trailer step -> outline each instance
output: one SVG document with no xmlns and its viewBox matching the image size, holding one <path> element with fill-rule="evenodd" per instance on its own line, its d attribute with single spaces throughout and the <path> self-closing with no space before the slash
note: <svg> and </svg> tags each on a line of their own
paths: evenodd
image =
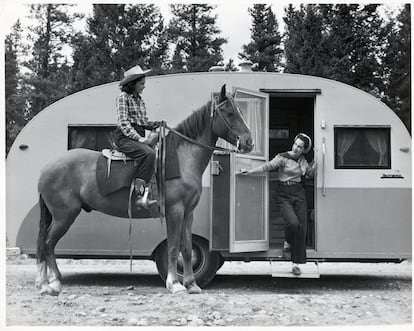
<svg viewBox="0 0 414 331">
<path fill-rule="evenodd" d="M 271 267 L 271 271 L 272 277 L 291 278 L 320 278 L 319 268 L 317 262 L 309 262 L 305 264 L 300 264 L 300 268 L 302 272 L 301 275 L 297 276 L 293 275 L 292 270 L 292 262 L 287 262 L 271 261 L 270 263 Z"/>
</svg>

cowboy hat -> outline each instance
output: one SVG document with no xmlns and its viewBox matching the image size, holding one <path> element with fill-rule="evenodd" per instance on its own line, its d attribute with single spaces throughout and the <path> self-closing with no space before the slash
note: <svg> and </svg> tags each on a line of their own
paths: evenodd
<svg viewBox="0 0 414 331">
<path fill-rule="evenodd" d="M 152 69 L 144 70 L 138 65 L 128 70 L 124 73 L 124 78 L 120 81 L 119 85 L 122 86 L 128 83 L 144 76 L 149 72 L 153 70 Z"/>
</svg>

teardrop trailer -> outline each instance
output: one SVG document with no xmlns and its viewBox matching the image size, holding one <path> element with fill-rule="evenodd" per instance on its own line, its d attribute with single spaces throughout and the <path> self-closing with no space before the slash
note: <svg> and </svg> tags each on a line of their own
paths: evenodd
<svg viewBox="0 0 414 331">
<path fill-rule="evenodd" d="M 203 194 L 194 214 L 193 235 L 193 267 L 198 284 L 205 287 L 225 261 L 273 261 L 272 265 L 277 271 L 279 261 L 285 261 L 282 252 L 284 237 L 284 223 L 274 202 L 274 196 L 277 184 L 272 173 L 259 176 L 237 176 L 238 170 L 262 164 L 279 152 L 289 149 L 293 138 L 299 132 L 306 132 L 314 141 L 314 153 L 308 153 L 309 160 L 315 157 L 319 163 L 315 179 L 307 179 L 305 183 L 309 213 L 307 244 L 308 260 L 319 262 L 400 262 L 411 257 L 411 138 L 407 130 L 392 110 L 370 95 L 353 87 L 334 81 L 310 76 L 252 72 L 208 72 L 148 77 L 144 95 L 151 120 L 165 120 L 172 128 L 212 96 L 217 87 L 225 83 L 228 90 L 234 89 L 237 102 L 252 132 L 255 142 L 255 149 L 247 155 L 216 152 L 203 176 Z M 110 134 L 116 124 L 115 99 L 119 92 L 118 83 L 111 83 L 81 91 L 56 102 L 38 114 L 22 131 L 11 148 L 6 163 L 6 226 L 8 245 L 21 248 L 21 252 L 35 257 L 39 215 L 37 183 L 41 167 L 68 149 L 81 147 L 98 150 L 110 147 Z M 106 215 L 93 211 L 89 213 L 82 211 L 74 224 L 56 247 L 56 256 L 63 258 L 129 258 L 129 220 Z M 165 224 L 144 213 L 132 222 L 132 254 L 134 259 L 155 259 L 160 276 L 165 279 L 167 267 L 166 236 Z M 176 109 L 172 113 L 165 109 Z"/>
</svg>

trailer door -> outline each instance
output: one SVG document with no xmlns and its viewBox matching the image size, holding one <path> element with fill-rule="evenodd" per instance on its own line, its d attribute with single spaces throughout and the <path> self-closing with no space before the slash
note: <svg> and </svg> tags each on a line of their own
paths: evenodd
<svg viewBox="0 0 414 331">
<path fill-rule="evenodd" d="M 267 173 L 259 175 L 237 175 L 241 168 L 249 169 L 265 163 L 268 158 L 268 115 L 269 99 L 267 94 L 249 91 L 244 89 L 235 89 L 235 99 L 252 133 L 255 147 L 248 155 L 231 153 L 230 162 L 230 223 L 229 232 L 230 252 L 266 251 L 269 247 L 268 232 L 268 184 Z"/>
</svg>

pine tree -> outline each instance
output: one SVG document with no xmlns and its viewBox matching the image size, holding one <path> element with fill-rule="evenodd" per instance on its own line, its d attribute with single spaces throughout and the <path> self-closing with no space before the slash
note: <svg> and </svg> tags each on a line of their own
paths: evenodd
<svg viewBox="0 0 414 331">
<path fill-rule="evenodd" d="M 38 24 L 31 28 L 33 42 L 32 57 L 26 64 L 31 73 L 26 81 L 31 87 L 31 92 L 28 98 L 30 105 L 29 119 L 48 105 L 67 95 L 69 88 L 67 76 L 68 70 L 68 62 L 62 52 L 63 48 L 71 37 L 73 33 L 72 26 L 76 16 L 66 14 L 67 5 L 53 4 L 31 5 L 31 14 Z"/>
<path fill-rule="evenodd" d="M 284 43 L 284 56 L 286 60 L 284 67 L 284 72 L 289 73 L 301 73 L 299 60 L 296 54 L 297 50 L 301 49 L 303 43 L 301 39 L 301 35 L 300 33 L 302 25 L 303 15 L 302 11 L 295 10 L 292 4 L 289 4 L 287 8 L 285 8 L 285 16 L 282 18 L 285 24 Z"/>
<path fill-rule="evenodd" d="M 158 27 L 157 35 L 154 41 L 154 43 L 150 49 L 150 54 L 148 62 L 148 66 L 153 69 L 152 74 L 155 75 L 160 75 L 166 73 L 169 69 L 168 60 L 169 62 L 169 57 L 168 50 L 169 52 L 168 36 L 168 32 L 164 26 L 164 22 L 165 21 L 161 20 Z"/>
<path fill-rule="evenodd" d="M 330 78 L 344 82 L 362 89 L 378 97 L 379 97 L 384 88 L 382 67 L 380 63 L 380 59 L 385 41 L 384 21 L 379 15 L 377 9 L 378 5 L 334 5 L 327 16 L 327 21 L 331 30 L 326 39 L 326 44 L 330 46 L 329 59 L 329 66 L 327 66 L 326 76 Z"/>
<path fill-rule="evenodd" d="M 411 10 L 410 4 L 405 4 L 395 21 L 391 21 L 388 26 L 389 28 L 389 35 L 387 36 L 388 44 L 385 55 L 383 59 L 386 73 L 386 79 L 387 83 L 385 95 L 382 100 L 387 103 L 397 114 L 403 121 L 411 133 L 411 22 L 410 18 Z"/>
<path fill-rule="evenodd" d="M 78 34 L 73 42 L 74 52 L 74 61 L 72 73 L 72 78 L 75 91 L 96 85 L 115 81 L 120 79 L 125 71 L 138 64 L 145 68 L 153 68 L 153 73 L 161 73 L 167 69 L 164 64 L 167 58 L 168 42 L 163 19 L 156 5 L 95 4 L 93 8 L 93 16 L 87 21 L 88 35 Z"/>
<path fill-rule="evenodd" d="M 380 17 L 377 11 L 378 5 L 341 5 L 312 5 L 300 6 L 299 10 L 294 10 L 292 6 L 288 8 L 285 19 L 287 31 L 285 43 L 285 51 L 286 63 L 285 72 L 305 74 L 324 77 L 343 82 L 362 89 L 378 97 L 383 89 L 383 74 L 380 59 L 383 49 L 385 35 L 384 30 L 384 21 Z"/>
<path fill-rule="evenodd" d="M 170 39 L 175 45 L 172 67 L 172 72 L 195 72 L 206 71 L 212 66 L 219 64 L 223 61 L 222 51 L 221 47 L 227 41 L 217 35 L 221 32 L 216 25 L 216 16 L 211 14 L 214 7 L 206 4 L 199 4 L 183 5 L 171 5 L 171 11 L 174 16 L 170 23 L 168 28 Z"/>
<path fill-rule="evenodd" d="M 301 5 L 298 10 L 294 10 L 292 5 L 289 5 L 286 11 L 284 19 L 286 32 L 285 35 L 285 54 L 286 62 L 284 71 L 288 73 L 294 73 L 318 76 L 324 76 L 324 71 L 326 54 L 324 54 L 323 33 L 323 18 L 319 9 L 316 5 Z"/>
<path fill-rule="evenodd" d="M 231 57 L 225 65 L 225 71 L 238 71 L 238 70 L 235 64 L 233 59 Z"/>
<path fill-rule="evenodd" d="M 25 114 L 26 110 L 25 97 L 25 90 L 22 86 L 21 81 L 21 73 L 19 68 L 20 64 L 19 57 L 20 53 L 25 51 L 22 41 L 22 29 L 21 24 L 18 20 L 14 25 L 10 34 L 5 37 L 5 106 L 6 114 L 5 119 L 6 123 L 6 152 L 7 154 L 13 142 L 25 123 Z"/>
<path fill-rule="evenodd" d="M 272 72 L 277 71 L 281 64 L 281 57 L 283 52 L 281 48 L 281 36 L 278 30 L 278 24 L 275 16 L 271 9 L 271 7 L 264 4 L 255 4 L 253 7 L 248 9 L 249 13 L 252 17 L 251 40 L 249 44 L 242 46 L 243 52 L 239 53 L 239 58 L 249 60 L 253 63 L 258 63 L 258 71 L 265 71 Z"/>
</svg>

